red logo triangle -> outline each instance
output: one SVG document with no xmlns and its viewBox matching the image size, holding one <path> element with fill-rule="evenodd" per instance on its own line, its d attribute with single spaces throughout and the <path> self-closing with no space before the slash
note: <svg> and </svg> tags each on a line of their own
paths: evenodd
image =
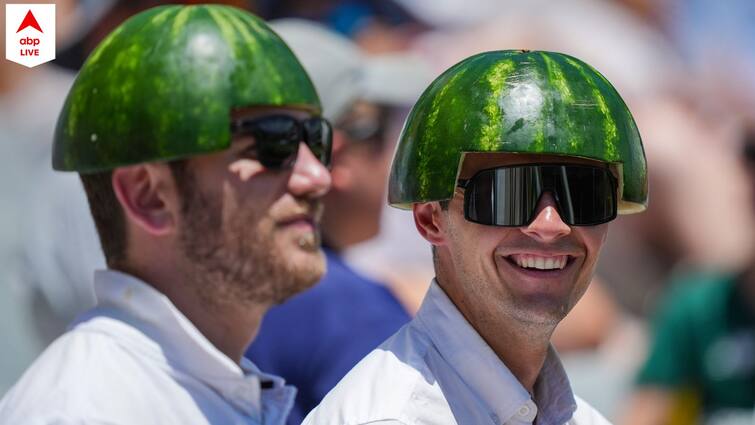
<svg viewBox="0 0 755 425">
<path fill-rule="evenodd" d="M 16 33 L 17 33 L 28 27 L 31 27 L 43 33 L 43 32 L 38 22 L 34 16 L 31 10 L 29 10 L 26 15 L 23 21 L 18 29 Z"/>
</svg>

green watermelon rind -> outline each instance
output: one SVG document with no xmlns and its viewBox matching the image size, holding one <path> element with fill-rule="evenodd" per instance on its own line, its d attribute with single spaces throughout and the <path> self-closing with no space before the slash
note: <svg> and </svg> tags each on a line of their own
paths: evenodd
<svg viewBox="0 0 755 425">
<path fill-rule="evenodd" d="M 321 111 L 320 102 L 312 82 L 290 49 L 262 20 L 237 8 L 219 5 L 180 6 L 172 5 L 153 8 L 132 17 L 110 34 L 90 55 L 72 86 L 59 117 L 54 137 L 53 164 L 54 169 L 86 173 L 102 171 L 125 165 L 153 161 L 164 161 L 227 149 L 231 142 L 230 115 L 233 109 L 256 106 L 282 106 L 303 109 L 319 115 Z"/>
<path fill-rule="evenodd" d="M 481 52 L 458 63 L 438 77 L 422 94 L 407 118 L 394 157 L 389 180 L 389 203 L 395 207 L 407 209 L 414 203 L 447 200 L 453 196 L 462 155 L 468 152 L 500 152 L 562 155 L 592 159 L 614 164 L 621 173 L 619 214 L 643 211 L 647 206 L 647 171 L 645 154 L 637 127 L 626 104 L 608 80 L 591 66 L 566 54 L 541 51 L 508 51 Z"/>
</svg>

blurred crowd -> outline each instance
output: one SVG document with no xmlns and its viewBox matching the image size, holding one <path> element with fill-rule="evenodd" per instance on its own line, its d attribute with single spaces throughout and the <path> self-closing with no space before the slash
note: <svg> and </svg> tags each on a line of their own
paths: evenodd
<svg viewBox="0 0 755 425">
<path fill-rule="evenodd" d="M 484 50 L 525 49 L 565 52 L 592 64 L 616 86 L 637 120 L 649 165 L 650 205 L 646 213 L 618 218 L 611 231 L 590 290 L 553 335 L 576 392 L 619 424 L 755 424 L 755 131 L 755 2 L 744 0 L 567 0 L 232 0 L 215 2 L 245 8 L 270 22 L 301 60 L 319 90 L 326 116 L 335 126 L 333 192 L 327 196 L 323 230 L 330 270 L 340 271 L 335 286 L 355 281 L 375 287 L 370 299 L 351 300 L 347 290 L 325 285 L 306 302 L 336 305 L 333 321 L 347 322 L 348 329 L 316 328 L 305 330 L 363 345 L 341 364 L 318 365 L 325 377 L 305 371 L 288 378 L 287 364 L 264 358 L 265 354 L 289 350 L 279 340 L 289 314 L 303 314 L 287 304 L 272 312 L 248 355 L 255 361 L 292 381 L 314 404 L 356 361 L 392 333 L 416 311 L 433 275 L 430 248 L 416 233 L 410 212 L 388 209 L 385 200 L 386 178 L 393 148 L 409 108 L 434 77 L 463 58 Z M 164 3 L 196 3 L 149 0 L 58 0 L 57 4 L 57 60 L 33 70 L 0 60 L 0 338 L 4 347 L 0 362 L 0 394 L 4 393 L 38 354 L 75 315 L 94 304 L 91 270 L 105 265 L 78 177 L 51 171 L 51 141 L 57 115 L 78 68 L 107 32 L 136 12 Z M 372 321 L 348 319 L 356 305 Z"/>
</svg>

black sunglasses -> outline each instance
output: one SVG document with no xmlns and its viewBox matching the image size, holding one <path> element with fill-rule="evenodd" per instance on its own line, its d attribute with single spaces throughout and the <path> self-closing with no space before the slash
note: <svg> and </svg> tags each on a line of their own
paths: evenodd
<svg viewBox="0 0 755 425">
<path fill-rule="evenodd" d="M 300 142 L 304 142 L 324 166 L 329 167 L 331 162 L 332 144 L 332 130 L 328 121 L 321 117 L 315 117 L 299 120 L 289 115 L 278 114 L 251 118 L 242 118 L 231 123 L 231 131 L 234 136 L 249 135 L 254 136 L 255 142 L 254 148 L 257 154 L 257 160 L 266 167 L 272 169 L 288 169 L 292 168 L 296 160 Z"/>
<path fill-rule="evenodd" d="M 555 199 L 560 217 L 569 226 L 588 226 L 609 222 L 617 216 L 617 180 L 607 167 L 571 164 L 525 164 L 499 167 L 480 171 L 471 178 L 466 180 L 459 179 L 458 186 L 465 188 L 464 201 L 464 211 L 466 220 L 480 224 L 511 227 L 526 226 L 534 220 L 536 208 L 544 192 L 550 192 Z"/>
</svg>

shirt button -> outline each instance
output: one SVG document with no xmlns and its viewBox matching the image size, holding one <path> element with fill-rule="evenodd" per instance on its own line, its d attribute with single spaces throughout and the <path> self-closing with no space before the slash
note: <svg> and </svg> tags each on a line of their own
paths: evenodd
<svg viewBox="0 0 755 425">
<path fill-rule="evenodd" d="M 530 411 L 529 407 L 527 406 L 521 406 L 519 409 L 518 414 L 523 417 L 529 415 Z"/>
</svg>

